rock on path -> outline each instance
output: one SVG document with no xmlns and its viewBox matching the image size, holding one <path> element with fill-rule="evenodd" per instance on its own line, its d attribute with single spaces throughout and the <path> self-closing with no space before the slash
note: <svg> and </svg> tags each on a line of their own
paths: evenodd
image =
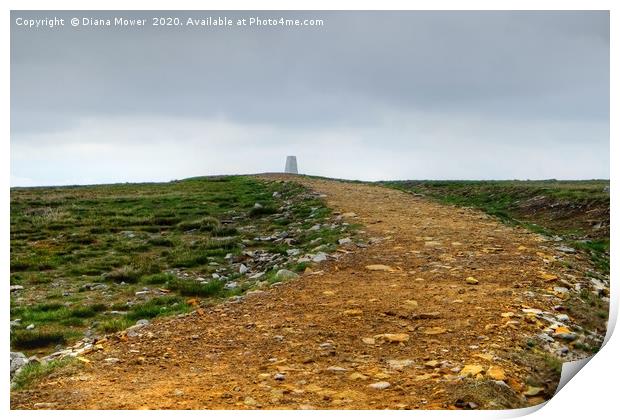
<svg viewBox="0 0 620 420">
<path fill-rule="evenodd" d="M 77 369 L 63 370 L 30 389 L 12 393 L 11 408 L 41 408 L 43 403 L 66 409 L 144 409 L 339 408 L 447 408 L 464 406 L 451 384 L 464 384 L 468 381 L 504 381 L 503 400 L 520 407 L 537 402 L 544 390 L 526 388 L 526 379 L 534 368 L 507 355 L 550 326 L 543 315 L 554 303 L 545 291 L 553 280 L 541 279 L 539 273 L 551 271 L 539 236 L 506 226 L 477 211 L 441 205 L 406 193 L 377 186 L 272 175 L 266 179 L 295 180 L 325 195 L 329 206 L 360 223 L 374 244 L 320 263 L 321 275 L 305 274 L 260 293 L 249 294 L 243 301 L 205 308 L 183 318 L 162 319 L 139 327 L 134 334 L 111 339 L 84 358 Z M 523 313 L 520 308 L 542 308 L 540 313 Z M 284 270 L 278 276 L 291 277 Z"/>
</svg>

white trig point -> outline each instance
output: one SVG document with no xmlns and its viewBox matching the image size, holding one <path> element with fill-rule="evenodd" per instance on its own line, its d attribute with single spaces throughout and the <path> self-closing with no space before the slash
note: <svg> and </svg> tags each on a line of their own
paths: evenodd
<svg viewBox="0 0 620 420">
<path fill-rule="evenodd" d="M 285 169 L 285 173 L 298 174 L 297 161 L 296 156 L 287 156 L 286 161 Z"/>
</svg>

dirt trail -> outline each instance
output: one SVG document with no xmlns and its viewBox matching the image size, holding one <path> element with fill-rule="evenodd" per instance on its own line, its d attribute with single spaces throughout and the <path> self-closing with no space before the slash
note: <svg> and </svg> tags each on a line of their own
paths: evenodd
<svg viewBox="0 0 620 420">
<path fill-rule="evenodd" d="M 526 339 L 540 332 L 540 325 L 521 316 L 524 307 L 552 310 L 552 296 L 536 292 L 546 287 L 539 273 L 550 272 L 543 255 L 548 252 L 537 235 L 506 226 L 480 212 L 442 205 L 395 190 L 352 183 L 294 178 L 325 195 L 329 205 L 342 213 L 349 222 L 362 224 L 367 236 L 382 239 L 377 243 L 314 267 L 315 272 L 262 292 L 250 294 L 239 303 L 228 302 L 179 319 L 159 320 L 141 330 L 141 337 L 108 340 L 100 350 L 85 356 L 90 362 L 51 375 L 32 389 L 12 393 L 12 408 L 122 409 L 381 408 L 451 408 L 475 399 L 482 408 L 516 407 L 540 402 L 544 392 L 553 392 L 553 384 L 532 399 L 524 396 L 526 378 L 541 374 L 538 366 L 520 357 Z M 477 286 L 466 282 L 468 276 L 479 280 Z M 390 266 L 373 270 L 366 267 L 373 265 Z M 503 378 L 504 384 L 491 381 Z"/>
</svg>

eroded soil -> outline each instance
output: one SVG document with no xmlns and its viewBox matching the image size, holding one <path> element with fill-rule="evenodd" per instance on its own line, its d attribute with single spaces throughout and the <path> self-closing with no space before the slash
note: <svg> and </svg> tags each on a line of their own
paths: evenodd
<svg viewBox="0 0 620 420">
<path fill-rule="evenodd" d="M 565 298 L 552 290 L 558 281 L 566 281 L 566 267 L 556 264 L 552 244 L 526 230 L 509 227 L 480 212 L 443 205 L 389 188 L 333 181 L 294 178 L 326 196 L 326 202 L 351 223 L 360 223 L 373 244 L 365 248 L 349 247 L 297 279 L 249 294 L 243 300 L 200 309 L 188 317 L 159 320 L 141 329 L 137 337 L 118 336 L 108 338 L 76 364 L 58 371 L 27 390 L 12 392 L 11 408 L 96 409 L 229 409 L 312 408 L 322 409 L 437 408 L 512 408 L 540 403 L 553 394 L 558 377 L 554 359 L 531 340 L 547 328 L 559 328 L 547 319 L 562 310 L 558 306 Z M 554 339 L 559 341 L 575 327 L 567 323 Z"/>
</svg>

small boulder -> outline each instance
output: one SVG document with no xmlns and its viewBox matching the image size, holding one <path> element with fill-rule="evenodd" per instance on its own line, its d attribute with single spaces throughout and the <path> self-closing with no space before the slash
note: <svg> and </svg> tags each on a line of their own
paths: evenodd
<svg viewBox="0 0 620 420">
<path fill-rule="evenodd" d="M 544 388 L 542 387 L 528 386 L 528 387 L 524 393 L 523 394 L 528 397 L 531 397 L 539 395 L 540 393 L 544 391 Z"/>
<path fill-rule="evenodd" d="M 506 379 L 506 376 L 504 370 L 497 366 L 492 366 L 487 370 L 486 375 L 490 378 L 497 381 L 502 381 Z"/>
<path fill-rule="evenodd" d="M 298 275 L 292 271 L 285 269 L 281 269 L 276 273 L 275 278 L 277 281 L 284 281 L 298 277 Z"/>
<path fill-rule="evenodd" d="M 386 265 L 380 264 L 375 264 L 371 265 L 365 266 L 367 267 L 365 268 L 371 271 L 383 271 L 392 272 L 396 270 L 391 267 Z"/>
<path fill-rule="evenodd" d="M 313 262 L 318 263 L 322 262 L 327 260 L 327 254 L 324 252 L 318 252 L 312 259 Z"/>
<path fill-rule="evenodd" d="M 226 288 L 224 289 L 230 290 L 234 289 L 238 287 L 238 283 L 233 281 L 226 283 L 224 287 Z"/>
<path fill-rule="evenodd" d="M 348 371 L 348 369 L 338 366 L 330 366 L 325 369 L 328 371 L 334 373 L 342 373 Z"/>
<path fill-rule="evenodd" d="M 382 381 L 383 382 L 378 382 L 367 385 L 371 388 L 377 390 L 383 390 L 388 388 L 392 385 L 388 382 Z"/>
<path fill-rule="evenodd" d="M 403 343 L 409 341 L 410 336 L 408 334 L 402 333 L 388 333 L 384 334 L 381 334 L 373 336 L 375 340 L 379 342 L 396 343 Z"/>
<path fill-rule="evenodd" d="M 413 360 L 407 359 L 392 359 L 387 361 L 388 364 L 391 369 L 397 370 L 401 370 L 407 367 L 408 367 L 412 366 L 415 362 Z"/>
<path fill-rule="evenodd" d="M 439 326 L 435 327 L 429 327 L 424 330 L 423 333 L 427 335 L 433 335 L 442 334 L 447 332 L 447 329 L 442 327 L 437 327 Z"/>
<path fill-rule="evenodd" d="M 363 313 L 363 311 L 358 309 L 350 309 L 343 311 L 343 315 L 348 316 L 361 316 Z"/>
<path fill-rule="evenodd" d="M 26 365 L 29 361 L 27 357 L 23 353 L 19 352 L 10 352 L 10 377 L 12 378 L 19 369 Z"/>
<path fill-rule="evenodd" d="M 563 246 L 556 247 L 557 250 L 564 253 L 570 254 L 574 254 L 576 251 L 575 249 L 570 247 L 564 246 Z"/>
<path fill-rule="evenodd" d="M 553 337 L 556 338 L 562 339 L 568 341 L 572 341 L 576 339 L 577 338 L 576 334 L 571 331 L 567 327 L 563 326 L 560 326 L 555 329 L 553 333 Z"/>
<path fill-rule="evenodd" d="M 469 377 L 473 377 L 479 374 L 484 371 L 483 367 L 479 365 L 465 365 L 461 371 L 460 370 L 460 375 L 462 376 Z"/>
<path fill-rule="evenodd" d="M 479 282 L 476 278 L 472 277 L 467 277 L 466 279 L 466 283 L 470 285 L 478 285 L 479 283 Z"/>
<path fill-rule="evenodd" d="M 437 360 L 431 360 L 424 363 L 424 365 L 425 367 L 435 369 L 433 368 L 438 368 L 436 367 L 440 366 L 440 362 Z"/>
</svg>

